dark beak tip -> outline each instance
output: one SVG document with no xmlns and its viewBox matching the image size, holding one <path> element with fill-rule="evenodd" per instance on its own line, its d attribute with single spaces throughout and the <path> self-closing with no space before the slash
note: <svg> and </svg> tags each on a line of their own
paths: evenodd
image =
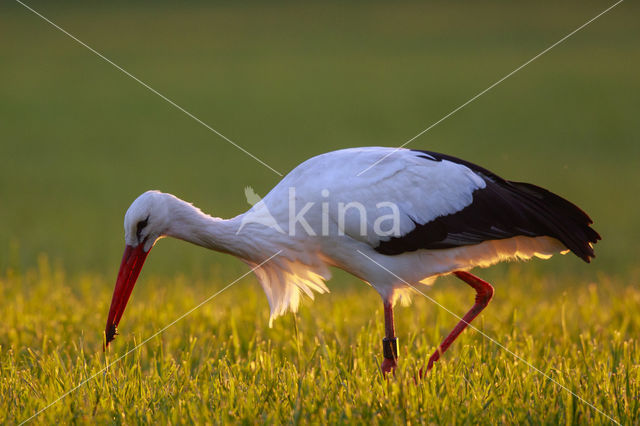
<svg viewBox="0 0 640 426">
<path fill-rule="evenodd" d="M 108 347 L 109 343 L 114 340 L 116 335 L 118 334 L 117 331 L 117 327 L 115 324 L 111 324 L 107 326 L 106 333 L 106 347 Z"/>
</svg>

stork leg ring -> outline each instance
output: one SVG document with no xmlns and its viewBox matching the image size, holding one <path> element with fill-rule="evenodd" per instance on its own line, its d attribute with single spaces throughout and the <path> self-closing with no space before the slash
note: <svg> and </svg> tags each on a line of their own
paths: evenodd
<svg viewBox="0 0 640 426">
<path fill-rule="evenodd" d="M 429 359 L 426 369 L 425 374 L 430 371 L 434 364 L 478 314 L 488 305 L 494 294 L 494 289 L 489 283 L 465 271 L 456 271 L 454 274 L 476 290 L 476 294 L 475 303 L 472 308 L 468 311 L 462 319 L 450 333 L 442 342 L 438 348 Z M 423 370 L 421 367 L 419 376 L 423 378 Z"/>
<path fill-rule="evenodd" d="M 381 367 L 384 376 L 391 372 L 395 375 L 395 370 L 397 366 L 398 352 L 398 343 L 395 334 L 393 311 L 393 305 L 389 302 L 384 302 L 385 322 L 385 334 L 386 336 L 383 340 L 383 354 L 384 358 Z"/>
</svg>

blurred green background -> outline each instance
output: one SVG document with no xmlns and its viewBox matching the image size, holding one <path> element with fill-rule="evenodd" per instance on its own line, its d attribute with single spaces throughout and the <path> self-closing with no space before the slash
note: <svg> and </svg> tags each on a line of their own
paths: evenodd
<svg viewBox="0 0 640 426">
<path fill-rule="evenodd" d="M 379 2 L 282 3 L 56 2 L 28 1 L 29 5 L 275 168 L 285 173 L 310 156 L 343 147 L 401 144 L 610 5 L 606 2 L 465 2 L 461 3 Z M 216 216 L 231 217 L 248 208 L 242 190 L 249 184 L 263 196 L 280 178 L 17 3 L 8 0 L 0 8 L 0 269 L 32 267 L 42 252 L 71 272 L 90 271 L 115 275 L 123 244 L 122 216 L 133 199 L 148 188 L 176 194 Z M 409 147 L 446 152 L 482 165 L 509 179 L 532 182 L 565 196 L 589 212 L 603 237 L 591 273 L 635 270 L 639 246 L 640 166 L 640 6 L 627 1 L 415 141 Z M 206 276 L 212 267 L 246 270 L 235 261 L 177 241 L 163 241 L 150 257 L 146 274 L 176 272 Z M 539 264 L 541 269 L 584 270 L 578 259 L 566 257 Z"/>
</svg>

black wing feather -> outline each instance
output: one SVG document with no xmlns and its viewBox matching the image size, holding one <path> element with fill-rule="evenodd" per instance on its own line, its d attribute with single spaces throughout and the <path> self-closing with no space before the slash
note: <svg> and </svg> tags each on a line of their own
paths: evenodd
<svg viewBox="0 0 640 426">
<path fill-rule="evenodd" d="M 416 228 L 402 237 L 394 237 L 380 243 L 376 250 L 382 254 L 393 255 L 421 249 L 443 249 L 475 244 L 490 240 L 503 239 L 519 236 L 549 236 L 559 240 L 576 255 L 587 262 L 595 255 L 591 245 L 601 239 L 599 234 L 589 226 L 593 223 L 585 212 L 570 202 L 543 188 L 527 183 L 508 181 L 485 169 L 472 163 L 448 155 L 427 151 L 417 151 L 427 160 L 434 161 L 448 160 L 468 167 L 485 180 L 486 187 L 473 192 L 473 202 L 463 209 L 453 214 L 442 216 L 423 224 L 416 223 Z"/>
</svg>

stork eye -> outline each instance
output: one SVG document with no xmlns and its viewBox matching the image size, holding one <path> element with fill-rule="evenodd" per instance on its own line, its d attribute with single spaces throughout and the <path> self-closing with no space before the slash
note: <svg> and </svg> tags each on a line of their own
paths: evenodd
<svg viewBox="0 0 640 426">
<path fill-rule="evenodd" d="M 148 225 L 149 216 L 146 216 L 148 217 L 144 220 L 137 223 L 137 227 L 136 234 L 139 241 L 140 241 L 141 237 L 141 233 L 144 228 Z"/>
</svg>

